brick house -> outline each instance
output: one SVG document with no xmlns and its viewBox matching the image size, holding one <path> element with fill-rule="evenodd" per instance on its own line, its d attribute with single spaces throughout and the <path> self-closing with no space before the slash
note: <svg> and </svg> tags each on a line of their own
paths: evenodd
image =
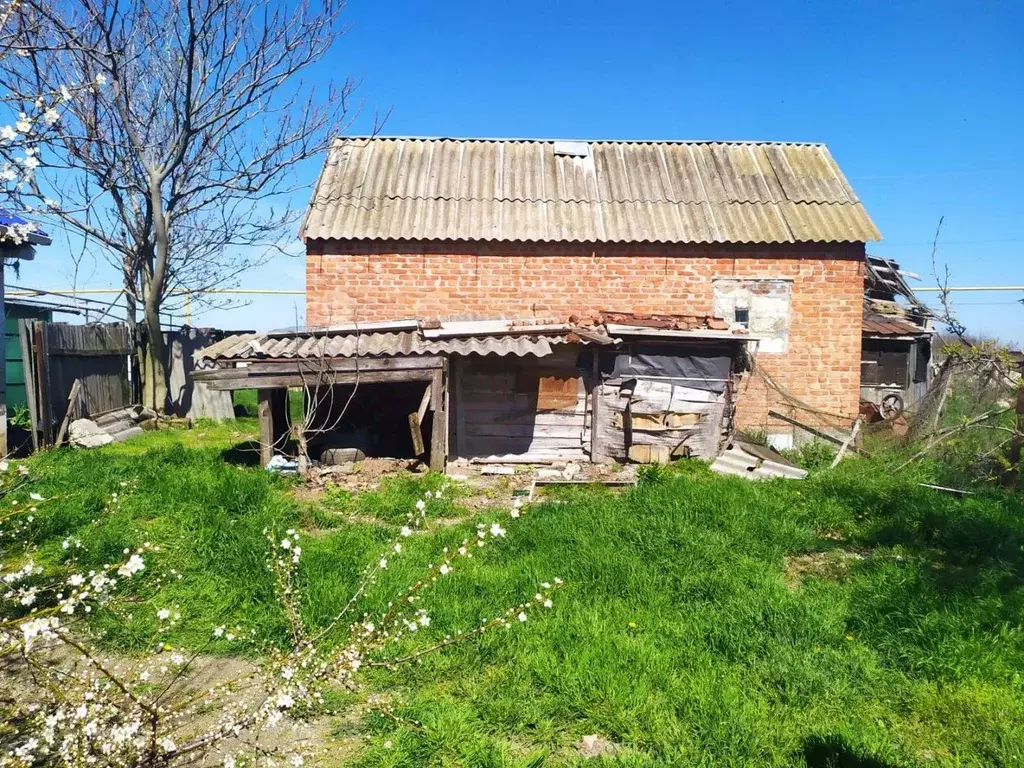
<svg viewBox="0 0 1024 768">
<path fill-rule="evenodd" d="M 763 430 L 783 444 L 793 428 L 767 414 L 801 402 L 800 419 L 816 422 L 812 409 L 853 420 L 859 405 L 865 244 L 881 237 L 825 145 L 757 142 L 605 142 L 404 138 L 338 139 L 320 176 L 301 234 L 307 249 L 307 323 L 312 326 L 412 318 L 448 321 L 497 318 L 542 323 L 587 316 L 599 310 L 715 316 L 758 338 L 757 367 L 763 375 L 743 377 L 735 417 L 741 426 Z"/>
</svg>

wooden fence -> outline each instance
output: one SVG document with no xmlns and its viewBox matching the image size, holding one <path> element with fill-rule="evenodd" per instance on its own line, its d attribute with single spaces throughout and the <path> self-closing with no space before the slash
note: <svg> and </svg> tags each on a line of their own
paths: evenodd
<svg viewBox="0 0 1024 768">
<path fill-rule="evenodd" d="M 81 418 L 128 406 L 133 402 L 129 373 L 133 346 L 127 326 L 122 323 L 83 325 L 73 325 L 22 319 L 19 323 L 19 336 L 25 368 L 28 408 L 32 423 L 33 449 L 52 445 L 70 408 L 72 418 Z M 76 380 L 81 382 L 73 401 L 68 402 Z"/>
</svg>

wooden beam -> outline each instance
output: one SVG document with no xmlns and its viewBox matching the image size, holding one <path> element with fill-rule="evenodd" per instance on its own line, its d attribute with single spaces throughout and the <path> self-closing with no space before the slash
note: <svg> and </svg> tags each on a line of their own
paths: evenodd
<svg viewBox="0 0 1024 768">
<path fill-rule="evenodd" d="M 289 435 L 289 421 L 288 412 L 289 392 L 287 388 L 270 389 L 270 405 L 273 447 L 276 451 L 283 452 L 287 443 Z"/>
<path fill-rule="evenodd" d="M 448 429 L 447 414 L 444 404 L 444 373 L 441 369 L 434 372 L 431 384 L 431 402 L 433 413 L 430 458 L 430 467 L 432 471 L 444 472 L 446 463 L 445 438 Z"/>
<path fill-rule="evenodd" d="M 426 387 L 417 411 L 412 412 L 408 416 L 411 437 L 414 449 L 414 455 L 421 456 L 425 453 L 425 445 L 422 430 L 422 423 L 432 399 L 433 384 L 431 381 Z"/>
<path fill-rule="evenodd" d="M 768 410 L 768 416 L 776 418 L 802 429 L 812 434 L 836 445 L 842 446 L 844 441 L 790 417 L 773 410 Z M 852 445 L 848 447 L 850 451 L 859 455 L 869 455 Z"/>
<path fill-rule="evenodd" d="M 58 447 L 63 443 L 71 421 L 73 412 L 76 410 L 77 400 L 81 387 L 81 380 L 76 378 L 73 383 L 68 399 L 68 405 L 66 413 L 58 432 L 55 443 Z"/>
<path fill-rule="evenodd" d="M 432 390 L 433 386 L 432 383 L 426 386 L 418 408 L 416 412 L 418 421 L 421 425 L 427 410 L 432 398 Z"/>
<path fill-rule="evenodd" d="M 847 451 L 855 441 L 859 433 L 863 423 L 863 417 L 858 416 L 855 422 L 852 430 L 848 438 L 842 444 L 830 467 L 832 470 L 842 461 Z"/>
<path fill-rule="evenodd" d="M 599 424 L 602 413 L 601 396 L 603 392 L 600 374 L 599 350 L 593 350 L 592 383 L 590 395 L 591 403 L 591 434 L 590 457 L 591 462 L 603 462 L 608 459 L 602 453 Z"/>
<path fill-rule="evenodd" d="M 417 412 L 413 412 L 408 415 L 408 420 L 414 451 L 414 455 L 418 457 L 425 453 L 425 446 L 423 438 L 421 422 Z"/>
<path fill-rule="evenodd" d="M 325 377 L 334 372 L 373 371 L 435 369 L 443 367 L 444 359 L 437 356 L 410 356 L 408 357 L 396 357 L 322 358 L 262 360 L 251 362 L 245 368 L 254 373 L 302 373 L 316 375 L 322 373 Z"/>
<path fill-rule="evenodd" d="M 252 375 L 246 374 L 247 368 L 230 370 L 196 371 L 193 379 L 204 382 L 211 390 L 220 391 L 252 388 L 267 389 L 290 387 L 315 388 L 318 383 L 297 373 Z M 332 373 L 329 380 L 322 382 L 319 386 L 388 383 L 412 381 L 431 381 L 434 375 L 440 369 L 416 369 L 411 370 L 377 371 L 353 373 Z"/>
<path fill-rule="evenodd" d="M 273 441 L 274 443 L 271 401 L 271 389 L 260 389 L 257 394 L 258 404 L 257 410 L 259 425 L 260 459 L 261 466 L 266 467 L 269 463 L 273 456 Z"/>
</svg>

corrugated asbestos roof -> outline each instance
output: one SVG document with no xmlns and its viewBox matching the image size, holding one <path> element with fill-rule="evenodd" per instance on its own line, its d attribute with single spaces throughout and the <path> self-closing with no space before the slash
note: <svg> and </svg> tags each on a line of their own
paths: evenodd
<svg viewBox="0 0 1024 768">
<path fill-rule="evenodd" d="M 302 229 L 304 239 L 398 239 L 516 241 L 722 243 L 865 242 L 882 238 L 826 147 L 820 144 L 683 142 L 574 142 L 586 154 L 561 154 L 554 141 L 385 138 L 338 139 L 327 158 Z"/>
<path fill-rule="evenodd" d="M 470 354 L 485 355 L 546 356 L 551 354 L 553 345 L 570 342 L 580 343 L 580 338 L 566 335 L 531 335 L 451 338 L 432 340 L 424 339 L 418 331 L 397 333 L 329 334 L 298 333 L 288 336 L 271 335 L 256 333 L 231 336 L 196 353 L 196 363 L 220 361 L 275 359 L 298 359 L 343 358 L 358 356 L 438 355 L 443 354 L 466 355 Z"/>
</svg>

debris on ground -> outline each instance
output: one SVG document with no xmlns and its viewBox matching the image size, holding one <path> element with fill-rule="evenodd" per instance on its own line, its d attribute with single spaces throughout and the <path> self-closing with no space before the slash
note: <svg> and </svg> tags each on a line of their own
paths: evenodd
<svg viewBox="0 0 1024 768">
<path fill-rule="evenodd" d="M 157 413 L 151 409 L 136 405 L 96 415 L 91 418 L 78 419 L 71 422 L 68 433 L 69 444 L 76 447 L 92 448 L 116 442 L 122 442 L 156 426 Z"/>
<path fill-rule="evenodd" d="M 737 438 L 713 461 L 710 467 L 714 472 L 739 476 L 754 480 L 780 477 L 794 479 L 805 479 L 809 473 L 805 470 L 801 469 L 770 447 L 741 440 Z"/>
<path fill-rule="evenodd" d="M 620 745 L 602 736 L 595 734 L 583 736 L 577 746 L 577 751 L 581 758 L 588 759 L 602 757 L 610 757 L 616 755 L 621 749 Z"/>
<path fill-rule="evenodd" d="M 447 477 L 464 487 L 459 496 L 459 505 L 471 510 L 480 510 L 496 506 L 507 507 L 518 497 L 522 503 L 534 499 L 535 489 L 543 486 L 597 484 L 612 486 L 628 486 L 636 484 L 638 467 L 634 465 L 591 464 L 572 461 L 560 462 L 546 462 L 542 465 L 481 463 L 459 460 L 448 464 Z M 316 463 L 310 467 L 302 483 L 292 491 L 304 500 L 316 500 L 329 488 L 338 488 L 352 492 L 375 491 L 387 477 L 411 473 L 424 473 L 429 469 L 421 461 L 414 459 L 368 458 L 364 460 L 327 465 Z"/>
<path fill-rule="evenodd" d="M 266 471 L 271 472 L 279 473 L 283 475 L 293 475 L 298 473 L 298 461 L 294 459 L 279 454 L 272 457 L 265 467 Z"/>
<path fill-rule="evenodd" d="M 788 589 L 795 590 L 801 587 L 805 579 L 811 576 L 841 581 L 846 578 L 853 564 L 863 560 L 870 555 L 870 551 L 857 551 L 845 549 L 830 550 L 786 557 L 784 561 L 784 583 Z"/>
</svg>

